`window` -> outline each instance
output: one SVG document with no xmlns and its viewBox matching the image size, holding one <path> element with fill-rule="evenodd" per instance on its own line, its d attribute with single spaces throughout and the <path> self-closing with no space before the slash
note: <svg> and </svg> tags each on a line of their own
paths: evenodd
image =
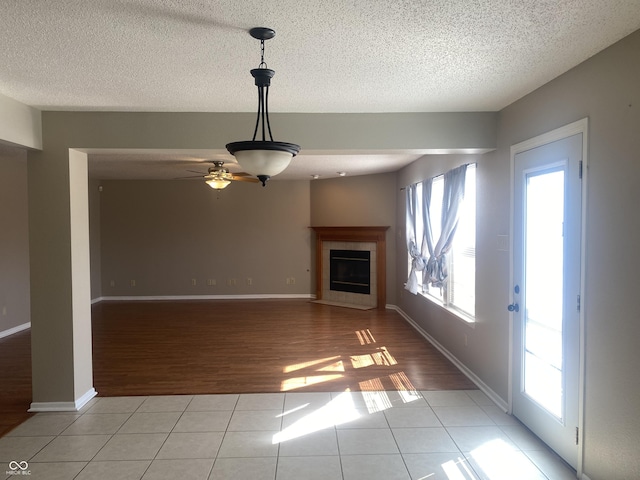
<svg viewBox="0 0 640 480">
<path fill-rule="evenodd" d="M 475 262 L 476 222 L 476 169 L 473 165 L 467 168 L 465 183 L 465 192 L 464 201 L 461 207 L 460 217 L 450 257 L 450 264 L 449 268 L 450 276 L 448 295 L 450 304 L 470 316 L 475 316 Z"/>
<path fill-rule="evenodd" d="M 445 256 L 446 260 L 447 280 L 442 288 L 422 283 L 422 274 L 418 272 L 417 277 L 420 288 L 427 298 L 440 302 L 445 306 L 470 317 L 475 317 L 475 249 L 476 227 L 476 165 L 472 164 L 467 167 L 465 178 L 465 188 L 464 199 L 460 205 L 458 224 L 451 249 Z M 431 194 L 429 204 L 429 217 L 431 222 L 432 236 L 434 244 L 439 240 L 442 229 L 442 213 L 444 193 L 444 174 L 432 179 Z M 425 204 L 423 184 L 419 182 L 416 186 L 417 201 L 416 205 L 415 226 L 417 243 L 421 243 L 424 236 L 424 228 L 422 210 Z M 428 250 L 424 246 L 422 255 L 429 256 Z M 411 257 L 408 264 L 411 265 Z"/>
</svg>

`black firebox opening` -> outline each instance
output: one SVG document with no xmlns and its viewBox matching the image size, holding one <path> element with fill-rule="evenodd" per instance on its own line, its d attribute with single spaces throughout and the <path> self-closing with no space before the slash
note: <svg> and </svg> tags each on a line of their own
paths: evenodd
<svg viewBox="0 0 640 480">
<path fill-rule="evenodd" d="M 330 290 L 364 294 L 370 294 L 370 251 L 350 250 L 330 250 Z"/>
</svg>

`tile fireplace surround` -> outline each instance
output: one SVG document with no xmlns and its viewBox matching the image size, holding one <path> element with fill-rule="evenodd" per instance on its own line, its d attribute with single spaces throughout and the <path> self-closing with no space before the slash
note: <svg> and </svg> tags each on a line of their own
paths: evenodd
<svg viewBox="0 0 640 480">
<path fill-rule="evenodd" d="M 389 226 L 364 226 L 362 227 L 311 227 L 316 233 L 316 299 L 371 308 L 385 308 L 386 302 L 386 232 Z M 331 249 L 358 250 L 371 251 L 371 294 L 367 295 L 354 293 L 332 291 L 329 287 L 329 253 Z"/>
</svg>

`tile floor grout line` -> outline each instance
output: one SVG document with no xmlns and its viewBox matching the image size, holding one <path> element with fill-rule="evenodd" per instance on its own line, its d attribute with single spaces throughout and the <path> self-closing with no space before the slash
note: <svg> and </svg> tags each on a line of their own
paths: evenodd
<svg viewBox="0 0 640 480">
<path fill-rule="evenodd" d="M 283 427 L 284 421 L 284 416 L 285 408 L 288 392 L 285 392 L 283 397 L 282 408 L 280 414 L 280 427 L 278 432 L 281 432 Z M 280 461 L 280 455 L 281 443 L 279 440 L 278 442 L 276 454 L 276 458 L 274 476 L 274 480 L 277 479 L 278 473 L 278 468 Z"/>
<path fill-rule="evenodd" d="M 124 412 L 128 413 L 128 417 L 118 428 L 115 433 L 112 434 L 103 447 L 99 449 L 94 456 L 81 471 L 78 475 L 93 461 L 106 446 L 122 429 L 127 422 L 137 413 L 146 413 L 144 412 L 138 412 L 142 406 L 150 397 L 146 396 L 138 406 L 133 412 Z M 154 458 L 150 460 L 148 465 L 143 473 L 140 478 L 144 476 L 151 466 L 153 462 L 156 458 L 162 447 L 165 444 L 169 437 L 169 433 L 158 450 L 154 456 Z M 104 460 L 107 461 L 127 461 L 125 460 Z M 126 435 L 126 433 L 122 433 L 121 435 Z M 144 459 L 143 462 L 149 459 Z"/>
<path fill-rule="evenodd" d="M 340 444 L 338 436 L 338 430 L 337 425 L 333 425 L 336 442 L 336 445 L 338 457 L 338 459 L 340 467 L 340 472 L 342 480 L 344 480 L 344 469 L 342 461 L 342 454 L 340 450 Z"/>
<path fill-rule="evenodd" d="M 106 442 L 102 445 L 102 447 L 98 449 L 91 459 L 88 460 L 83 468 L 78 473 L 74 478 L 74 479 L 81 475 L 82 473 L 91 463 L 115 435 L 115 433 L 109 435 L 109 437 Z M 116 432 L 121 428 L 131 415 L 125 421 L 116 431 Z M 81 418 L 84 414 L 84 412 L 81 416 Z"/>
<path fill-rule="evenodd" d="M 441 423 L 445 431 L 451 440 L 458 450 L 458 452 L 466 464 L 467 466 L 478 479 L 482 478 L 481 477 L 469 460 L 465 452 L 463 452 L 460 445 L 456 441 L 451 434 L 448 427 L 443 424 L 440 418 L 434 410 L 434 413 L 438 419 Z M 477 403 L 471 397 L 472 402 L 477 405 Z"/>
<path fill-rule="evenodd" d="M 497 425 L 501 432 L 503 432 L 512 443 L 517 447 L 518 451 L 522 453 L 541 474 L 548 480 L 550 479 L 547 474 L 527 455 L 527 451 L 519 446 L 515 441 L 510 434 L 501 427 L 508 425 Z M 523 427 L 530 433 L 526 426 L 520 422 L 518 426 Z M 531 451 L 540 451 L 538 450 L 528 450 Z M 545 446 L 543 443 L 543 447 Z"/>
<path fill-rule="evenodd" d="M 389 422 L 389 419 L 388 419 L 385 414 L 385 421 L 387 422 L 388 428 L 391 434 L 399 454 L 405 467 L 409 479 L 411 479 L 411 474 L 410 472 L 403 453 L 401 450 L 400 446 L 392 428 Z"/>
<path fill-rule="evenodd" d="M 466 462 L 471 469 L 475 475 L 479 476 L 478 472 L 468 460 L 468 457 L 466 453 L 462 452 L 462 450 L 449 431 L 449 427 L 444 427 L 447 433 L 457 447 L 464 458 Z M 517 449 L 517 451 L 523 454 L 528 458 L 529 458 L 524 451 L 515 442 L 509 434 L 503 429 L 501 425 L 497 424 L 493 418 L 489 417 L 489 419 L 493 422 L 493 426 L 497 427 L 499 431 L 500 431 L 507 436 Z M 487 416 L 489 416 L 482 406 L 477 402 L 474 398 L 467 394 L 471 399 L 475 406 L 479 407 Z M 548 477 L 534 462 L 530 461 L 542 475 L 548 480 L 550 479 Z M 480 428 L 484 425 L 478 425 L 476 426 L 467 426 L 472 428 L 475 427 Z"/>
<path fill-rule="evenodd" d="M 462 450 L 460 446 L 453 437 L 449 431 L 449 428 L 443 425 L 445 431 L 458 450 L 459 454 L 466 464 L 468 468 L 472 471 L 475 476 L 479 479 L 481 478 L 479 474 L 469 460 L 466 453 Z"/>
<path fill-rule="evenodd" d="M 50 440 L 44 445 L 36 452 L 29 458 L 29 463 L 34 458 L 52 442 L 58 437 L 56 436 L 52 436 L 54 437 Z"/>
<path fill-rule="evenodd" d="M 58 438 L 58 436 L 62 436 L 62 432 L 63 433 L 74 424 L 81 418 L 84 416 L 84 413 L 81 413 L 79 417 L 62 431 L 56 438 Z M 74 479 L 77 478 L 90 462 L 86 462 L 85 464 L 79 472 L 73 477 Z"/>
<path fill-rule="evenodd" d="M 332 426 L 335 437 L 336 445 L 338 460 L 340 468 L 340 475 L 342 480 L 344 480 L 344 471 L 343 460 L 342 462 L 343 457 L 340 448 L 340 443 L 338 434 L 339 432 L 338 426 L 334 421 L 334 425 Z M 330 398 L 329 403 L 334 401 L 335 396 L 334 398 L 333 394 L 330 394 L 329 397 Z"/>
</svg>

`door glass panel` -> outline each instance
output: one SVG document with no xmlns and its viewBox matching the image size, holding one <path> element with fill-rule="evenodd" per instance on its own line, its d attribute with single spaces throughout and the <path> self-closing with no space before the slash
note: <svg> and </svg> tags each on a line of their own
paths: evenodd
<svg viewBox="0 0 640 480">
<path fill-rule="evenodd" d="M 557 418 L 562 419 L 563 302 L 564 266 L 563 251 L 564 193 L 565 176 L 563 168 L 532 173 L 526 176 L 525 193 L 525 215 L 524 248 L 526 296 L 524 310 L 524 332 L 523 387 L 525 394 Z"/>
</svg>

